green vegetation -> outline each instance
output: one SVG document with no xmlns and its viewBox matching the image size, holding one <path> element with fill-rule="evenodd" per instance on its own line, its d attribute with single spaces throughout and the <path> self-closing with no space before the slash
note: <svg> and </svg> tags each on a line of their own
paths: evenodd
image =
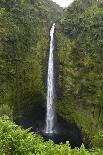
<svg viewBox="0 0 103 155">
<path fill-rule="evenodd" d="M 69 144 L 63 144 L 57 145 L 59 144 L 54 144 L 53 142 L 49 140 L 48 142 L 44 142 L 44 141 L 39 135 L 31 133 L 29 130 L 26 130 L 22 129 L 16 125 L 11 122 L 10 121 L 7 117 L 3 117 L 5 118 L 0 118 L 0 155 L 102 155 L 103 153 L 103 149 L 101 149 L 95 148 L 89 151 L 85 149 L 84 145 L 82 145 L 80 149 L 78 148 L 76 148 L 72 150 Z"/>
<path fill-rule="evenodd" d="M 75 0 L 66 10 L 65 8 L 61 16 L 60 14 L 62 10 L 59 6 L 50 0 L 0 0 L 0 155 L 103 155 L 103 0 Z M 36 106 L 45 103 L 46 89 L 45 86 L 46 64 L 48 55 L 49 39 L 49 31 L 53 21 L 57 20 L 58 14 L 59 16 L 56 26 L 56 33 L 55 38 L 58 57 L 57 69 L 59 92 L 58 90 L 56 109 L 57 113 L 68 121 L 75 122 L 82 131 L 84 136 L 84 142 L 87 141 L 87 136 L 91 141 L 92 150 L 86 150 L 83 144 L 80 148 L 71 149 L 70 144 L 55 144 L 51 141 L 45 142 L 41 137 L 36 134 L 32 134 L 29 130 L 22 129 L 10 121 L 16 117 L 20 116 L 34 108 Z M 10 117 L 3 117 L 5 115 Z"/>
<path fill-rule="evenodd" d="M 91 138 L 101 130 L 103 129 L 103 51 L 103 1 L 89 0 L 75 0 L 68 8 L 64 10 L 63 14 L 58 20 L 56 31 L 57 46 L 58 56 L 58 74 L 59 88 L 61 93 L 58 99 L 57 112 L 69 121 L 75 121 L 85 134 Z M 103 142 L 103 136 L 102 138 L 102 144 Z"/>
<path fill-rule="evenodd" d="M 51 1 L 47 0 L 37 0 L 33 1 L 25 0 L 15 0 L 17 1 L 9 0 L 1 0 L 0 3 L 0 40 L 0 97 L 0 105 L 4 105 L 9 106 L 13 111 L 15 115 L 21 114 L 29 110 L 34 106 L 38 104 L 44 103 L 45 95 L 44 79 L 46 71 L 47 51 L 48 51 L 49 35 L 48 33 L 53 20 L 55 20 L 56 16 L 59 14 L 62 9 L 57 5 Z M 57 14 L 54 19 L 54 13 Z"/>
</svg>

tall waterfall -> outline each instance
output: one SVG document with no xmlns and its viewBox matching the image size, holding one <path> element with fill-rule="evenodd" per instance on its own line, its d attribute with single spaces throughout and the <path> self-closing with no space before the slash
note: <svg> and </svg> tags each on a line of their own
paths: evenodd
<svg viewBox="0 0 103 155">
<path fill-rule="evenodd" d="M 53 54 L 54 48 L 54 37 L 55 25 L 54 23 L 50 31 L 50 36 L 51 38 L 50 43 L 50 47 L 48 65 L 48 70 L 47 85 L 47 108 L 46 123 L 46 131 L 44 132 L 49 133 L 53 133 L 54 131 L 53 132 L 54 122 L 54 114 L 55 116 L 54 111 L 53 105 L 54 95 L 54 58 Z"/>
</svg>

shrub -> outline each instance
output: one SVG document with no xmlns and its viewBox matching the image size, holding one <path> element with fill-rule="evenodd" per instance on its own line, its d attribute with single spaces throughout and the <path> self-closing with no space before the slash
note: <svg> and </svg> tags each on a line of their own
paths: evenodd
<svg viewBox="0 0 103 155">
<path fill-rule="evenodd" d="M 0 155 L 102 155 L 103 153 L 103 149 L 101 148 L 102 149 L 91 150 L 89 153 L 89 151 L 85 149 L 84 145 L 82 145 L 80 149 L 78 148 L 76 148 L 72 150 L 69 144 L 55 144 L 50 140 L 46 142 L 44 142 L 43 138 L 40 136 L 31 132 L 30 133 L 30 129 L 26 130 L 23 129 L 15 124 L 9 120 L 9 118 L 5 116 L 6 117 L 0 117 Z"/>
</svg>

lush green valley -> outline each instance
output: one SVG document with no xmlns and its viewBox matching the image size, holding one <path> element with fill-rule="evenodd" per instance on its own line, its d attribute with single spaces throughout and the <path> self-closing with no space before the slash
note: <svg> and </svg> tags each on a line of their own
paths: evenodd
<svg viewBox="0 0 103 155">
<path fill-rule="evenodd" d="M 76 0 L 67 8 L 63 9 L 51 0 L 1 0 L 0 3 L 0 149 L 0 155 L 103 155 L 103 59 L 103 0 Z M 71 122 L 76 123 L 78 127 L 82 132 L 84 144 L 89 143 L 89 149 L 87 150 L 83 145 L 79 148 L 71 149 L 70 144 L 55 144 L 51 141 L 44 141 L 39 135 L 31 133 L 30 130 L 25 130 L 18 126 L 12 122 L 18 117 L 20 117 L 29 112 L 30 112 L 38 106 L 43 106 L 45 109 L 46 91 L 46 86 L 47 66 L 49 46 L 49 31 L 54 21 L 56 22 L 55 37 L 55 57 L 56 89 L 56 95 L 55 108 L 58 115 L 65 119 L 68 123 Z"/>
</svg>

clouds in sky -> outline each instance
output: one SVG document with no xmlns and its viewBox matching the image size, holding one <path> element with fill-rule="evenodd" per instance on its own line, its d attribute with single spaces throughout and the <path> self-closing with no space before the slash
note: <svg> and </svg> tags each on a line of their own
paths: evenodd
<svg viewBox="0 0 103 155">
<path fill-rule="evenodd" d="M 69 4 L 73 2 L 73 0 L 52 0 L 61 6 L 63 7 L 67 7 Z"/>
</svg>

